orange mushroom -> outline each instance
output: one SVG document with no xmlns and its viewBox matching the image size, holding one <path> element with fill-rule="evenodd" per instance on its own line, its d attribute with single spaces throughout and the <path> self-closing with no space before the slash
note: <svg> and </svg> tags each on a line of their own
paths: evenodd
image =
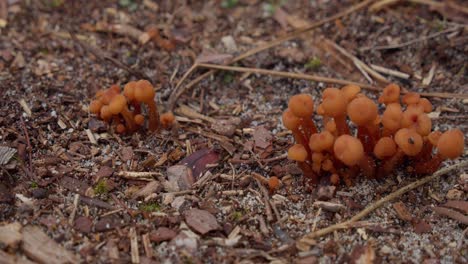
<svg viewBox="0 0 468 264">
<path fill-rule="evenodd" d="M 350 84 L 351 85 L 347 85 L 341 88 L 341 90 L 346 99 L 348 103 L 355 99 L 358 94 L 360 93 L 361 89 L 360 87 L 356 85 Z"/>
<path fill-rule="evenodd" d="M 397 147 L 395 143 L 392 138 L 388 137 L 383 137 L 379 139 L 374 148 L 374 154 L 377 158 L 382 160 L 391 157 L 396 153 Z"/>
<path fill-rule="evenodd" d="M 109 105 L 109 110 L 111 114 L 116 115 L 121 114 L 124 120 L 125 120 L 125 124 L 128 132 L 133 132 L 135 129 L 135 123 L 133 114 L 128 110 L 127 105 L 127 101 L 126 97 L 120 94 L 116 94 L 110 102 Z"/>
<path fill-rule="evenodd" d="M 383 130 L 382 135 L 384 136 L 388 136 L 394 134 L 397 130 L 401 128 L 401 121 L 403 112 L 402 111 L 400 104 L 394 103 L 392 103 L 387 105 L 385 110 L 382 116 L 382 120 Z"/>
<path fill-rule="evenodd" d="M 383 93 L 379 98 L 377 102 L 382 103 L 386 105 L 393 103 L 399 103 L 400 91 L 400 87 L 396 84 L 392 83 L 390 84 L 384 88 Z"/>
<path fill-rule="evenodd" d="M 445 132 L 438 138 L 437 143 L 437 154 L 428 161 L 416 164 L 415 168 L 415 172 L 422 174 L 431 173 L 435 172 L 442 162 L 447 159 L 455 159 L 463 154 L 464 146 L 464 135 L 462 131 L 458 129 L 453 129 Z M 437 135 L 433 136 L 437 138 Z"/>
<path fill-rule="evenodd" d="M 416 130 L 420 135 L 425 136 L 429 135 L 431 131 L 432 126 L 432 122 L 428 115 L 424 113 L 417 108 L 409 108 L 404 112 L 403 112 L 401 120 L 401 126 L 404 128 L 411 128 Z"/>
<path fill-rule="evenodd" d="M 149 81 L 145 80 L 140 80 L 136 82 L 134 90 L 134 96 L 136 101 L 145 103 L 148 108 L 149 124 L 149 129 L 152 131 L 156 131 L 159 126 L 159 114 L 154 100 L 155 94 L 154 88 Z"/>
<path fill-rule="evenodd" d="M 322 98 L 322 102 L 320 106 L 321 111 L 325 116 L 333 117 L 337 128 L 338 135 L 349 134 L 349 129 L 346 123 L 346 109 L 348 104 L 347 99 L 342 91 L 336 88 L 326 88 L 323 92 Z"/>
<path fill-rule="evenodd" d="M 335 140 L 334 147 L 334 153 L 336 158 L 348 166 L 358 166 L 366 177 L 371 178 L 375 175 L 375 164 L 371 158 L 365 154 L 363 145 L 359 139 L 349 135 L 341 135 Z"/>
<path fill-rule="evenodd" d="M 299 94 L 291 97 L 289 101 L 288 106 L 292 114 L 300 118 L 299 124 L 302 128 L 304 136 L 308 139 L 312 133 L 317 133 L 317 129 L 312 119 L 313 112 L 314 108 L 314 104 L 313 100 L 311 96 L 307 94 Z"/>
<path fill-rule="evenodd" d="M 308 152 L 304 146 L 300 144 L 296 144 L 289 148 L 288 153 L 288 158 L 291 160 L 297 161 L 298 164 L 302 171 L 304 175 L 304 177 L 309 178 L 312 182 L 314 184 L 318 183 L 318 178 L 317 176 L 312 169 L 312 168 L 308 162 L 308 156 L 309 156 Z"/>
<path fill-rule="evenodd" d="M 173 113 L 171 112 L 165 112 L 167 113 L 163 113 L 160 117 L 160 122 L 162 126 L 162 127 L 167 128 L 171 127 L 172 125 L 175 121 L 175 117 Z"/>
<path fill-rule="evenodd" d="M 366 153 L 372 153 L 375 143 L 379 137 L 379 126 L 374 122 L 378 117 L 378 112 L 377 105 L 373 101 L 366 97 L 362 96 L 354 99 L 348 105 L 347 110 L 349 118 L 358 126 L 358 133 L 357 135 L 364 145 Z"/>
</svg>

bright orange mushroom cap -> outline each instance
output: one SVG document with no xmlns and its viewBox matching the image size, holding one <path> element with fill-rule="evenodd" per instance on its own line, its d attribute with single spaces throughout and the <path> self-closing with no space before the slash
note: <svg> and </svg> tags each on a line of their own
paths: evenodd
<svg viewBox="0 0 468 264">
<path fill-rule="evenodd" d="M 308 153 L 307 152 L 304 146 L 300 144 L 296 144 L 289 148 L 288 153 L 288 157 L 289 159 L 301 162 L 304 162 L 307 158 Z"/>
<path fill-rule="evenodd" d="M 401 126 L 405 128 L 414 128 L 419 134 L 423 136 L 427 136 L 431 131 L 432 126 L 432 122 L 428 115 L 424 113 L 420 112 L 420 110 L 416 108 L 408 108 L 404 113 L 403 111 L 401 122 Z"/>
<path fill-rule="evenodd" d="M 136 81 L 130 81 L 132 82 L 128 82 L 124 87 L 124 88 L 123 92 L 124 96 L 128 98 L 128 100 L 134 100 L 135 98 L 134 92 L 135 94 Z"/>
<path fill-rule="evenodd" d="M 400 88 L 397 84 L 391 83 L 393 84 L 390 84 L 384 88 L 383 93 L 379 98 L 378 101 L 380 103 L 388 104 L 393 103 L 398 103 L 399 98 L 400 94 Z"/>
<path fill-rule="evenodd" d="M 108 120 L 112 117 L 112 113 L 110 112 L 109 107 L 108 105 L 105 105 L 101 107 L 100 113 L 100 117 L 104 120 Z"/>
<path fill-rule="evenodd" d="M 388 104 L 382 116 L 382 120 L 381 120 L 384 127 L 390 130 L 394 131 L 400 128 L 401 126 L 402 111 L 400 105 L 396 103 L 390 103 L 392 104 Z"/>
<path fill-rule="evenodd" d="M 154 100 L 155 93 L 154 88 L 150 82 L 146 80 L 138 80 L 135 85 L 134 96 L 137 101 L 148 103 L 153 102 Z"/>
<path fill-rule="evenodd" d="M 140 114 L 138 114 L 134 116 L 134 122 L 138 125 L 143 125 L 145 120 L 144 116 Z"/>
<path fill-rule="evenodd" d="M 360 140 L 352 136 L 348 135 L 342 135 L 336 139 L 334 145 L 334 151 L 335 157 L 341 161 L 345 164 L 349 166 L 353 166 L 359 163 L 359 161 L 363 158 L 364 154 L 364 149 L 362 144 Z"/>
<path fill-rule="evenodd" d="M 92 100 L 89 106 L 89 111 L 94 114 L 98 114 L 100 112 L 101 108 L 103 105 L 101 101 L 97 100 L 93 100 L 93 102 Z"/>
<path fill-rule="evenodd" d="M 116 115 L 122 112 L 122 111 L 127 104 L 127 100 L 126 100 L 125 96 L 124 96 L 120 94 L 116 94 L 112 99 L 109 104 L 109 111 L 114 115 Z"/>
<path fill-rule="evenodd" d="M 367 124 L 371 124 L 378 116 L 378 109 L 376 104 L 370 99 L 366 97 L 360 97 L 356 98 L 350 102 L 347 108 L 348 116 L 353 122 L 359 126 L 362 126 Z"/>
<path fill-rule="evenodd" d="M 327 88 L 323 91 L 322 100 L 323 98 L 322 103 L 321 105 L 325 114 L 332 117 L 341 116 L 346 114 L 347 100 L 342 91 L 336 88 Z"/>
<path fill-rule="evenodd" d="M 434 131 L 430 133 L 427 137 L 428 141 L 434 146 L 437 146 L 438 141 L 440 138 L 442 134 L 442 132 L 438 131 Z"/>
<path fill-rule="evenodd" d="M 332 149 L 334 141 L 334 136 L 328 131 L 322 131 L 324 132 L 312 134 L 309 141 L 309 146 L 312 151 L 316 152 L 320 152 L 325 150 Z"/>
<path fill-rule="evenodd" d="M 382 137 L 376 144 L 374 148 L 374 154 L 377 158 L 382 159 L 393 156 L 396 152 L 396 145 L 392 138 L 388 137 Z"/>
<path fill-rule="evenodd" d="M 172 125 L 175 121 L 175 117 L 173 113 L 171 112 L 167 112 L 162 114 L 161 113 L 160 119 L 161 125 L 164 127 L 168 127 Z"/>
<path fill-rule="evenodd" d="M 423 140 L 420 134 L 418 134 L 415 130 L 406 128 L 401 128 L 403 129 L 398 130 L 394 138 L 395 142 L 398 146 L 406 155 L 411 156 L 415 156 L 421 152 L 423 145 Z"/>
<path fill-rule="evenodd" d="M 445 132 L 441 135 L 437 143 L 438 153 L 444 157 L 450 159 L 454 159 L 458 157 L 463 154 L 464 146 L 464 136 L 463 132 L 459 129 L 453 129 Z"/>
<path fill-rule="evenodd" d="M 295 115 L 299 117 L 307 118 L 311 116 L 313 113 L 314 108 L 314 104 L 313 100 L 311 96 L 307 94 L 298 94 L 293 96 L 292 96 L 289 101 L 288 106 L 291 112 Z"/>
<path fill-rule="evenodd" d="M 282 120 L 285 127 L 290 130 L 296 130 L 299 126 L 301 122 L 300 118 L 294 115 L 292 111 L 289 108 L 285 110 L 282 115 Z"/>
<path fill-rule="evenodd" d="M 402 99 L 402 102 L 407 105 L 416 104 L 420 101 L 420 94 L 415 92 L 410 92 L 406 94 L 405 94 Z"/>
<path fill-rule="evenodd" d="M 347 85 L 341 88 L 341 90 L 343 93 L 343 94 L 348 102 L 352 101 L 357 95 L 358 94 L 360 93 L 361 89 L 360 87 L 356 85 L 350 84 L 351 85 Z"/>
</svg>

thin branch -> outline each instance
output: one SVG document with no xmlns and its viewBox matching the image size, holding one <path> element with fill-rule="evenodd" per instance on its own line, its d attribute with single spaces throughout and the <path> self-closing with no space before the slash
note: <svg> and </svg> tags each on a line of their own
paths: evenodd
<svg viewBox="0 0 468 264">
<path fill-rule="evenodd" d="M 271 70 L 264 69 L 258 68 L 253 68 L 232 66 L 228 66 L 212 64 L 198 64 L 199 67 L 209 68 L 212 69 L 229 71 L 244 72 L 275 76 L 288 78 L 309 80 L 318 82 L 331 83 L 335 84 L 344 85 L 352 84 L 360 86 L 361 88 L 373 91 L 381 91 L 381 88 L 368 84 L 339 79 L 328 77 L 319 76 L 300 73 L 294 73 Z M 420 95 L 424 97 L 452 98 L 463 99 L 468 99 L 468 94 L 440 93 L 442 92 L 421 92 Z M 408 92 L 402 92 L 404 94 Z"/>
<path fill-rule="evenodd" d="M 433 174 L 424 178 L 418 180 L 410 184 L 405 186 L 372 204 L 348 220 L 310 233 L 301 238 L 299 242 L 308 240 L 326 235 L 340 229 L 344 229 L 350 227 L 354 223 L 365 217 L 388 202 L 393 200 L 412 190 L 444 175 L 454 170 L 460 169 L 468 166 L 468 161 L 465 160 L 460 162 L 457 164 L 441 169 Z"/>
<path fill-rule="evenodd" d="M 375 0 L 366 0 L 352 6 L 348 9 L 335 15 L 329 17 L 318 21 L 306 27 L 293 32 L 292 33 L 263 45 L 254 48 L 234 58 L 229 64 L 237 62 L 253 55 L 262 51 L 269 49 L 278 45 L 284 42 L 295 38 L 318 27 L 346 16 L 352 13 L 364 8 Z M 185 79 L 186 78 L 181 79 L 171 94 L 169 101 L 169 109 L 172 110 L 177 99 L 186 91 L 191 89 L 195 85 L 205 78 L 213 74 L 216 70 L 210 70 L 197 78 L 191 82 L 181 90 L 179 92 L 179 89 Z M 196 63 L 188 70 L 191 71 L 193 67 L 197 67 Z"/>
</svg>

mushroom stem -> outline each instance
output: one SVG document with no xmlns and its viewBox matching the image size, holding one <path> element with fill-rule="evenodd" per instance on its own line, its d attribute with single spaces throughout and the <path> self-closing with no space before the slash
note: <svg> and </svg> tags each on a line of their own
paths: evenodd
<svg viewBox="0 0 468 264">
<path fill-rule="evenodd" d="M 385 177 L 386 176 L 391 173 L 394 169 L 403 159 L 405 155 L 405 154 L 402 150 L 398 148 L 396 154 L 391 157 L 383 162 L 382 166 L 379 169 L 377 174 L 379 178 Z"/>
<path fill-rule="evenodd" d="M 122 109 L 121 113 L 127 127 L 127 131 L 130 132 L 131 132 L 135 131 L 136 127 L 134 120 L 134 117 L 132 113 L 128 110 L 127 106 L 126 106 Z"/>
<path fill-rule="evenodd" d="M 159 114 L 157 110 L 156 104 L 153 101 L 146 103 L 148 107 L 149 123 L 149 129 L 152 131 L 156 131 L 159 127 Z"/>
<path fill-rule="evenodd" d="M 445 159 L 442 155 L 438 154 L 435 154 L 431 159 L 417 163 L 414 167 L 414 172 L 418 174 L 429 174 L 433 173 L 438 169 L 440 165 Z"/>
<path fill-rule="evenodd" d="M 302 171 L 304 177 L 310 180 L 310 183 L 314 184 L 318 184 L 319 183 L 319 179 L 318 175 L 314 172 L 312 168 L 308 163 L 304 162 L 298 162 L 298 165 Z"/>
<path fill-rule="evenodd" d="M 346 116 L 344 115 L 339 115 L 341 116 L 336 116 L 334 117 L 335 123 L 337 128 L 338 136 L 345 134 L 349 134 L 349 128 L 346 123 Z"/>
<path fill-rule="evenodd" d="M 365 154 L 361 160 L 359 161 L 358 165 L 360 168 L 364 176 L 368 178 L 374 178 L 375 176 L 375 170 L 376 168 L 374 160 L 369 156 Z"/>
<path fill-rule="evenodd" d="M 316 126 L 311 118 L 301 118 L 301 121 L 304 132 L 304 136 L 307 138 L 308 138 L 313 134 L 318 132 L 316 131 L 318 131 Z"/>
</svg>

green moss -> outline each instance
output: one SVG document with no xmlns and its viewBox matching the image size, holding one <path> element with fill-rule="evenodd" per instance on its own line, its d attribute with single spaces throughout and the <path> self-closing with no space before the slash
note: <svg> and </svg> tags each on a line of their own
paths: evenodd
<svg viewBox="0 0 468 264">
<path fill-rule="evenodd" d="M 315 57 L 310 60 L 309 61 L 309 62 L 305 64 L 305 67 L 312 70 L 317 70 L 322 64 L 321 60 L 319 58 Z"/>
<path fill-rule="evenodd" d="M 94 186 L 94 193 L 97 195 L 107 194 L 109 191 L 108 185 L 106 180 L 102 179 Z"/>
<path fill-rule="evenodd" d="M 139 206 L 139 210 L 141 211 L 150 212 L 156 212 L 161 210 L 160 205 L 156 202 L 152 202 L 148 203 L 142 204 Z"/>
<path fill-rule="evenodd" d="M 234 77 L 233 73 L 229 72 L 226 72 L 223 77 L 223 81 L 225 84 L 229 84 L 233 82 L 234 78 Z"/>
<path fill-rule="evenodd" d="M 240 211 L 234 211 L 231 215 L 231 216 L 234 221 L 238 221 L 243 217 L 243 213 Z"/>
<path fill-rule="evenodd" d="M 32 189 L 38 188 L 38 184 L 35 182 L 31 182 L 30 187 Z"/>
<path fill-rule="evenodd" d="M 221 6 L 224 8 L 233 8 L 238 4 L 238 0 L 224 0 L 221 2 Z"/>
</svg>

